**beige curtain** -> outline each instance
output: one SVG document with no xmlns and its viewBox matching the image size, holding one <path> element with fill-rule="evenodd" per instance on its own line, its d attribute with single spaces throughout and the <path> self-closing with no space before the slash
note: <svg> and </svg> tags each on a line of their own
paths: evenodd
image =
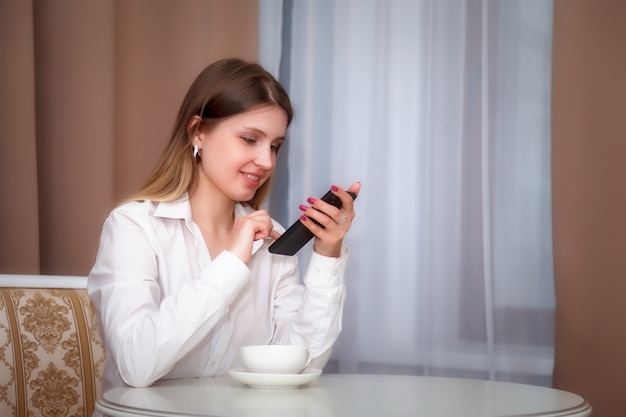
<svg viewBox="0 0 626 417">
<path fill-rule="evenodd" d="M 553 217 L 556 294 L 557 299 L 554 386 L 583 395 L 594 408 L 593 417 L 614 417 L 626 414 L 626 259 L 626 47 L 624 43 L 626 39 L 626 3 L 622 0 L 555 0 L 553 66 Z"/>
<path fill-rule="evenodd" d="M 169 135 L 179 104 L 191 81 L 204 66 L 218 58 L 233 57 L 256 61 L 258 53 L 258 4 L 256 0 L 103 0 L 99 1 L 67 0 L 8 0 L 0 2 L 0 193 L 0 273 L 87 274 L 92 264 L 100 228 L 107 214 L 118 201 L 138 188 L 146 179 Z"/>
</svg>

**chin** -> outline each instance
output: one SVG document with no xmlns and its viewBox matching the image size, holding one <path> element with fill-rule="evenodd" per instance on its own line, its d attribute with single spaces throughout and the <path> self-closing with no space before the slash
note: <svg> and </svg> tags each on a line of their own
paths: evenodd
<svg viewBox="0 0 626 417">
<path fill-rule="evenodd" d="M 247 202 L 249 201 L 255 196 L 256 192 L 251 192 L 253 193 L 242 193 L 235 196 L 234 196 L 233 200 L 239 202 Z"/>
</svg>

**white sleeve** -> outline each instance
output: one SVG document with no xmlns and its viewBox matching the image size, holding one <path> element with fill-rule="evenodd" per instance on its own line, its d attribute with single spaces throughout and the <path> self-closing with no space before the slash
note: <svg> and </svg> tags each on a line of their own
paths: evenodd
<svg viewBox="0 0 626 417">
<path fill-rule="evenodd" d="M 249 280 L 250 271 L 242 261 L 230 252 L 224 252 L 215 258 L 202 272 L 200 278 L 186 283 L 176 293 L 163 298 L 159 283 L 158 249 L 156 239 L 152 238 L 149 231 L 139 220 L 119 213 L 108 218 L 103 228 L 97 258 L 88 278 L 88 292 L 99 314 L 100 331 L 107 350 L 126 384 L 137 387 L 148 386 L 169 372 L 175 364 L 200 342 L 207 335 L 222 316 L 236 295 Z"/>
<path fill-rule="evenodd" d="M 341 256 L 337 258 L 326 257 L 313 252 L 309 264 L 307 271 L 304 276 L 304 292 L 298 290 L 298 286 L 293 285 L 294 276 L 289 276 L 279 281 L 275 296 L 275 305 L 274 309 L 276 328 L 276 339 L 280 342 L 292 344 L 303 344 L 308 345 L 313 358 L 319 357 L 328 351 L 333 345 L 341 332 L 342 326 L 342 317 L 345 295 L 345 273 L 349 252 L 348 247 L 344 245 Z"/>
</svg>

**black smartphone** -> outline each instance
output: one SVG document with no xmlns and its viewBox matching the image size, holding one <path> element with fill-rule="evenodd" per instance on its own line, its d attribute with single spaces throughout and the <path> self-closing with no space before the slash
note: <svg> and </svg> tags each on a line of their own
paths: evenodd
<svg viewBox="0 0 626 417">
<path fill-rule="evenodd" d="M 295 254 L 308 242 L 314 237 L 314 234 L 302 224 L 300 220 L 296 220 L 276 241 L 272 243 L 268 249 L 271 253 L 291 256 Z M 342 207 L 341 200 L 331 191 L 329 191 L 320 199 L 338 208 Z M 351 198 L 356 199 L 356 194 L 351 192 L 347 192 L 353 197 Z M 309 219 L 317 224 L 321 226 L 318 222 L 313 219 Z"/>
</svg>

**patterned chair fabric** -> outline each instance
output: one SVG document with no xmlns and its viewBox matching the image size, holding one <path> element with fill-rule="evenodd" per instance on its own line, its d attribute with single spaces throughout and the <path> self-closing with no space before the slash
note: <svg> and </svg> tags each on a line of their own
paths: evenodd
<svg viewBox="0 0 626 417">
<path fill-rule="evenodd" d="M 1 287 L 0 292 L 0 416 L 51 417 L 90 417 L 93 412 L 95 401 L 99 395 L 105 356 L 104 347 L 98 332 L 95 311 L 89 299 L 85 288 L 15 288 Z"/>
</svg>

